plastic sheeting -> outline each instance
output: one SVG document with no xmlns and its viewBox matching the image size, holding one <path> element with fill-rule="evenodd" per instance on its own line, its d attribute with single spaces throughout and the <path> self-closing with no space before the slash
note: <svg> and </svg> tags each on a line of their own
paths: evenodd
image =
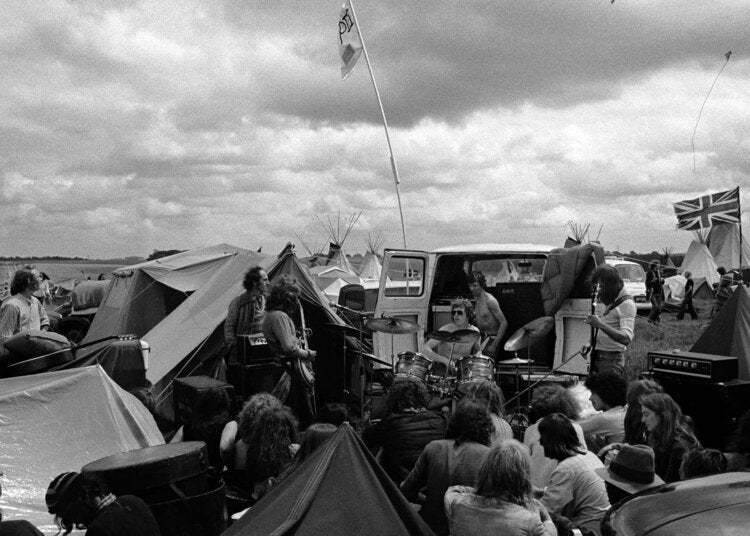
<svg viewBox="0 0 750 536">
<path fill-rule="evenodd" d="M 578 246 L 555 249 L 551 251 L 547 260 L 544 271 L 544 280 L 541 290 L 545 315 L 552 316 L 559 310 L 565 300 L 570 297 L 591 297 L 591 285 L 585 279 L 595 267 L 605 261 L 602 247 L 595 244 L 586 244 Z"/>
<path fill-rule="evenodd" d="M 79 471 L 82 466 L 105 456 L 164 443 L 163 437 L 150 413 L 136 398 L 119 388 L 99 366 L 82 368 L 0 380 L 0 468 L 4 473 L 0 503 L 4 519 L 26 519 L 48 534 L 57 532 L 47 511 L 44 498 L 47 487 L 55 476 L 66 471 Z"/>
</svg>

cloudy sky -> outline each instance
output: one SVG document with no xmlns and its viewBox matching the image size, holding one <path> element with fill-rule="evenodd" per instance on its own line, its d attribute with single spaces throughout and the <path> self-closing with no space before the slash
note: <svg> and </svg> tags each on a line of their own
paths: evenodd
<svg viewBox="0 0 750 536">
<path fill-rule="evenodd" d="M 388 246 L 402 246 L 397 202 L 384 131 L 364 57 L 347 80 L 341 81 L 337 26 L 341 0 L 156 0 L 46 1 L 9 0 L 3 3 L 0 35 L 0 255 L 77 255 L 97 258 L 148 254 L 154 249 L 188 249 L 222 242 L 275 253 L 289 240 L 322 250 L 327 238 L 319 219 L 363 213 L 346 244 L 348 252 L 364 251 L 368 234 L 382 232 Z M 357 0 L 355 7 L 383 101 L 399 172 L 408 246 L 419 249 L 474 242 L 533 242 L 562 245 L 566 222 L 589 223 L 609 250 L 686 250 L 691 234 L 676 231 L 671 203 L 740 185 L 743 204 L 750 207 L 750 15 L 747 0 L 524 0 L 461 2 Z M 691 138 L 701 106 L 729 51 L 733 52 L 706 103 L 695 136 L 695 171 Z"/>
</svg>

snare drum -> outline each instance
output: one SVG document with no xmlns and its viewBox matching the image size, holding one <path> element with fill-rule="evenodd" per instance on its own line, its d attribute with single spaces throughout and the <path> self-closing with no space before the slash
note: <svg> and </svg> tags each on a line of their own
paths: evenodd
<svg viewBox="0 0 750 536">
<path fill-rule="evenodd" d="M 457 390 L 465 394 L 469 385 L 480 380 L 485 380 L 494 381 L 494 377 L 495 363 L 489 356 L 476 356 L 470 355 L 460 359 L 457 364 L 458 372 L 458 381 Z"/>
<path fill-rule="evenodd" d="M 396 379 L 403 378 L 408 378 L 417 379 L 421 381 L 426 382 L 428 372 L 432 363 L 431 360 L 418 353 L 407 351 L 398 354 L 398 361 L 396 367 Z"/>
</svg>

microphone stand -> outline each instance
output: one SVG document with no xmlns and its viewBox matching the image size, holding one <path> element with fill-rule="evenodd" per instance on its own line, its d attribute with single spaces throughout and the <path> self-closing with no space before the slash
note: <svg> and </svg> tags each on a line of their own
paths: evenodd
<svg viewBox="0 0 750 536">
<path fill-rule="evenodd" d="M 506 402 L 506 406 L 507 405 L 529 392 L 535 387 L 541 383 L 547 378 L 556 372 L 571 360 L 575 357 L 579 355 L 583 355 L 582 351 L 580 350 L 573 354 L 568 357 L 556 367 L 546 374 L 522 391 L 518 393 Z M 531 379 L 529 375 L 529 382 L 531 382 Z"/>
</svg>

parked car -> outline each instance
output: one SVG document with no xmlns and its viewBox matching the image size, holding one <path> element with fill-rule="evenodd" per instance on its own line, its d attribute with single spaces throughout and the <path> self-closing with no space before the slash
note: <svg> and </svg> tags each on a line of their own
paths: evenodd
<svg viewBox="0 0 750 536">
<path fill-rule="evenodd" d="M 613 506 L 604 519 L 602 525 L 602 535 L 607 536 L 673 536 L 696 535 L 747 535 L 750 531 L 750 472 L 731 472 L 686 480 L 667 484 L 636 494 Z"/>
<path fill-rule="evenodd" d="M 604 261 L 610 265 L 615 267 L 623 280 L 626 292 L 632 296 L 639 311 L 650 311 L 652 307 L 650 302 L 647 297 L 646 280 L 646 274 L 642 266 L 635 262 L 629 261 L 619 257 L 607 256 Z"/>
</svg>

